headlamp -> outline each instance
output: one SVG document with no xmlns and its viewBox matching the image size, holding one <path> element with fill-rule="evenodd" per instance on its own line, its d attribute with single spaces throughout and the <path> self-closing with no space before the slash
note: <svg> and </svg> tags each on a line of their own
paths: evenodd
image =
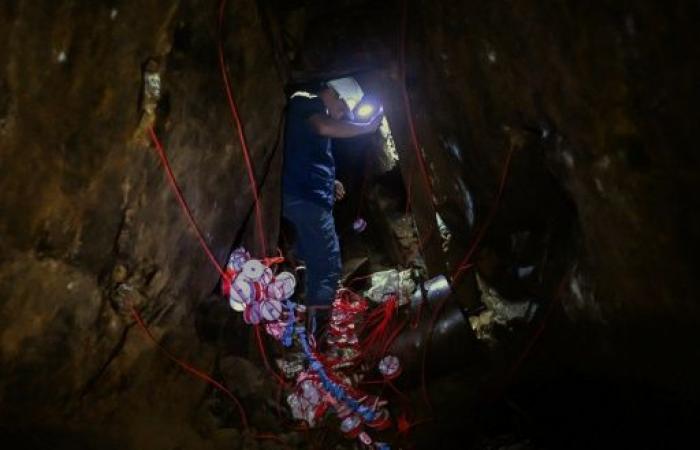
<svg viewBox="0 0 700 450">
<path fill-rule="evenodd" d="M 384 111 L 380 101 L 376 97 L 365 95 L 360 102 L 359 101 L 353 110 L 353 121 L 363 123 L 368 123 Z"/>
</svg>

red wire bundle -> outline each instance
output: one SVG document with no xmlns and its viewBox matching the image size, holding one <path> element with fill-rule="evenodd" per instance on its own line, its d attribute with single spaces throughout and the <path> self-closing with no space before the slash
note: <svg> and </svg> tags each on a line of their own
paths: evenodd
<svg viewBox="0 0 700 450">
<path fill-rule="evenodd" d="M 398 308 L 398 299 L 394 294 L 383 303 L 371 311 L 365 319 L 362 329 L 363 338 L 361 347 L 363 358 L 368 362 L 374 362 L 381 358 L 397 334 L 398 327 L 395 324 L 395 319 Z"/>
</svg>

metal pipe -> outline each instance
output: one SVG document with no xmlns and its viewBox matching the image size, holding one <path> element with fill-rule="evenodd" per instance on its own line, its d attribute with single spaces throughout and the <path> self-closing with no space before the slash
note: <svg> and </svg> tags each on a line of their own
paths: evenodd
<svg viewBox="0 0 700 450">
<path fill-rule="evenodd" d="M 399 357 L 403 369 L 401 378 L 404 383 L 414 383 L 420 380 L 423 357 L 428 343 L 426 366 L 430 376 L 436 376 L 450 372 L 466 364 L 474 355 L 477 349 L 475 338 L 461 308 L 455 300 L 447 298 L 453 293 L 445 276 L 441 275 L 421 284 L 412 297 L 411 306 L 413 318 L 420 313 L 420 319 L 417 323 L 409 325 L 396 339 L 388 352 Z M 433 323 L 432 318 L 436 308 L 443 302 L 442 309 Z"/>
</svg>

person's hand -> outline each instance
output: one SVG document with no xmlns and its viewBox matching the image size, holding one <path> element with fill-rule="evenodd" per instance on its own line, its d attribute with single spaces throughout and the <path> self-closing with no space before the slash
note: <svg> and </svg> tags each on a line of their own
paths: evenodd
<svg viewBox="0 0 700 450">
<path fill-rule="evenodd" d="M 336 201 L 339 201 L 343 199 L 346 193 L 345 189 L 343 185 L 339 180 L 335 180 L 335 197 Z"/>
</svg>

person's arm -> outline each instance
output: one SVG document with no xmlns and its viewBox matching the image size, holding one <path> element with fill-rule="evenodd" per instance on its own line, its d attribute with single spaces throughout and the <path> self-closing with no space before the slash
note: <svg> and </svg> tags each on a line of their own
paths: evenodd
<svg viewBox="0 0 700 450">
<path fill-rule="evenodd" d="M 382 120 L 383 115 L 379 115 L 368 123 L 357 123 L 338 120 L 332 118 L 324 114 L 313 114 L 307 120 L 313 131 L 322 136 L 333 138 L 350 138 L 371 133 L 377 130 Z"/>
</svg>

